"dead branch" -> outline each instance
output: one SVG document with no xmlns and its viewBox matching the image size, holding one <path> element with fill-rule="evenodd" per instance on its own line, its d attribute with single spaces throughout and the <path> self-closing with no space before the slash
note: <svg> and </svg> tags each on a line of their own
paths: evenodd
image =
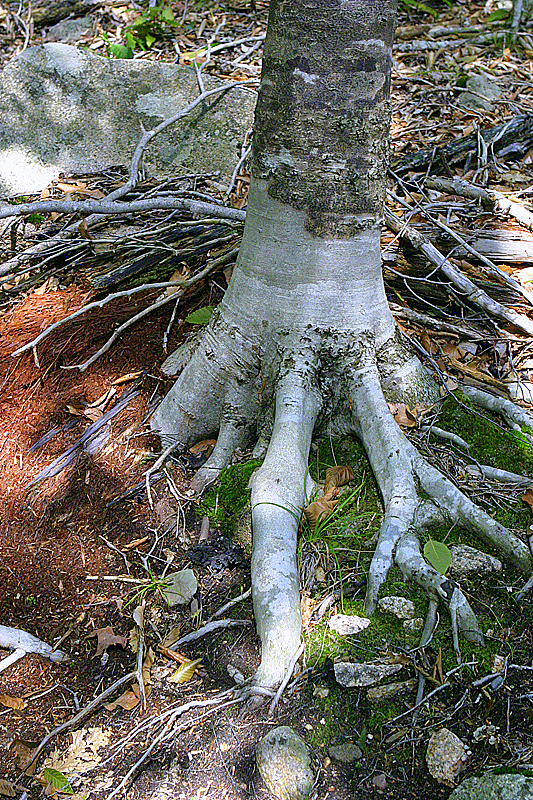
<svg viewBox="0 0 533 800">
<path fill-rule="evenodd" d="M 455 266 L 422 234 L 411 227 L 406 225 L 392 212 L 385 207 L 385 222 L 390 229 L 423 253 L 431 263 L 438 267 L 454 285 L 458 289 L 465 294 L 468 300 L 491 315 L 506 321 L 530 336 L 533 335 L 533 321 L 524 315 L 507 308 L 490 297 L 483 290 L 478 287 Z"/>
<path fill-rule="evenodd" d="M 473 199 L 479 199 L 485 208 L 514 217 L 521 225 L 529 230 L 533 230 L 533 214 L 526 209 L 520 204 L 510 200 L 502 193 L 495 190 L 488 190 L 456 177 L 452 180 L 439 178 L 428 178 L 425 183 L 425 187 L 449 194 L 453 194 Z"/>
<path fill-rule="evenodd" d="M 70 200 L 54 200 L 38 201 L 14 205 L 6 205 L 0 206 L 0 219 L 35 213 L 88 214 L 94 215 L 99 218 L 103 215 L 123 215 L 139 212 L 166 209 L 174 209 L 188 211 L 195 214 L 202 214 L 219 218 L 240 221 L 245 220 L 245 212 L 242 210 L 196 200 L 165 196 L 127 202 L 122 202 L 106 199 L 101 201 L 93 200 L 74 201 Z M 52 241 L 56 244 L 57 240 L 48 240 L 49 245 Z"/>
<path fill-rule="evenodd" d="M 24 766 L 24 770 L 27 770 L 35 761 L 39 755 L 49 742 L 57 735 L 74 727 L 97 707 L 104 700 L 121 686 L 136 677 L 136 670 L 124 676 L 116 681 L 94 699 L 72 718 L 61 724 L 47 734 L 31 754 Z"/>
<path fill-rule="evenodd" d="M 441 164 L 442 159 L 449 166 L 461 163 L 469 153 L 478 153 L 478 136 L 482 138 L 492 154 L 502 160 L 509 156 L 516 159 L 520 154 L 525 155 L 533 143 L 533 114 L 525 114 L 513 118 L 497 126 L 490 128 L 483 128 L 479 131 L 451 142 L 438 148 L 433 147 L 406 154 L 396 161 L 393 166 L 395 171 L 402 173 L 412 170 L 422 171 L 428 168 L 432 171 Z"/>
<path fill-rule="evenodd" d="M 207 264 L 205 268 L 195 275 L 187 279 L 179 279 L 175 281 L 147 284 L 111 294 L 100 300 L 87 304 L 68 316 L 52 324 L 31 341 L 19 348 L 10 355 L 14 357 L 34 348 L 57 328 L 95 308 L 101 308 L 112 300 L 155 289 L 167 289 L 173 287 L 184 290 L 202 280 L 216 268 L 224 264 L 229 260 L 237 255 L 238 250 L 233 250 Z M 117 333 L 137 321 L 141 316 L 158 308 L 166 302 L 177 299 L 179 293 L 173 293 L 154 304 L 129 320 L 120 327 L 92 359 L 79 366 L 73 366 L 68 368 L 78 368 L 81 372 L 85 369 L 104 352 L 108 350 L 117 337 Z"/>
<path fill-rule="evenodd" d="M 523 296 L 529 303 L 533 304 L 532 298 L 516 280 L 502 270 L 491 260 L 474 248 L 459 234 L 447 225 L 423 208 L 419 207 L 415 208 L 390 191 L 388 194 L 397 202 L 412 213 L 419 211 L 423 217 L 449 235 L 457 242 L 471 255 L 483 263 L 486 272 L 496 278 L 499 278 L 511 288 Z"/>
</svg>

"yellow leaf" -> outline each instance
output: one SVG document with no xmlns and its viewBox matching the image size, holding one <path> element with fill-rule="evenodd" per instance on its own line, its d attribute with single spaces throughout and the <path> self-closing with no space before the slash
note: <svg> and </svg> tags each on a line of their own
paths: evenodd
<svg viewBox="0 0 533 800">
<path fill-rule="evenodd" d="M 179 684 L 189 681 L 193 676 L 197 668 L 201 663 L 201 659 L 199 658 L 192 661 L 186 662 L 175 671 L 168 679 L 169 682 Z"/>
</svg>

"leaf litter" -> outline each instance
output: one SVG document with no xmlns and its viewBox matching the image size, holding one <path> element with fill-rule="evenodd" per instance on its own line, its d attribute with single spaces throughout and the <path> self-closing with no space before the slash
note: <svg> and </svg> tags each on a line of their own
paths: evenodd
<svg viewBox="0 0 533 800">
<path fill-rule="evenodd" d="M 14 370 L 9 351 L 54 318 L 65 316 L 94 295 L 95 265 L 78 271 L 79 288 L 71 283 L 72 269 L 68 257 L 56 275 L 38 264 L 29 279 L 16 273 L 5 278 L 2 359 L 12 380 L 9 405 L 2 408 L 5 435 L 0 431 L 5 497 L 13 498 L 4 513 L 16 531 L 25 531 L 26 540 L 17 558 L 0 545 L 0 553 L 12 572 L 6 571 L 0 610 L 10 624 L 25 619 L 46 638 L 57 626 L 77 654 L 79 676 L 70 671 L 68 684 L 88 699 L 99 680 L 98 663 L 88 666 L 95 647 L 85 650 L 86 622 L 76 623 L 82 604 L 97 626 L 124 625 L 119 610 L 124 588 L 125 561 L 96 538 L 103 525 L 109 541 L 135 558 L 145 558 L 152 542 L 150 515 L 141 503 L 107 517 L 103 505 L 142 477 L 143 459 L 151 457 L 151 449 L 129 438 L 142 418 L 142 404 L 159 385 L 143 385 L 141 395 L 113 421 L 113 435 L 91 459 L 84 453 L 30 498 L 37 522 L 24 518 L 19 485 L 40 473 L 42 459 L 62 454 L 61 444 L 72 445 L 72 430 L 63 430 L 63 411 L 77 392 L 90 399 L 78 416 L 104 413 L 106 392 L 132 372 L 132 359 L 141 372 L 160 359 L 160 347 L 147 348 L 148 333 L 162 341 L 169 317 L 127 335 L 128 356 L 111 355 L 81 380 L 58 369 L 65 360 L 85 351 L 132 310 L 116 301 L 105 315 L 68 326 L 34 357 L 23 357 Z M 503 242 L 497 265 L 529 292 L 528 237 L 510 216 L 486 211 L 469 198 L 425 187 L 425 177 L 436 164 L 447 164 L 464 180 L 504 192 L 520 203 L 529 202 L 533 173 L 532 142 L 519 133 L 511 159 L 494 147 L 495 160 L 482 154 L 490 130 L 531 113 L 533 104 L 532 73 L 533 48 L 527 34 L 520 33 L 514 50 L 501 36 L 508 22 L 492 19 L 491 41 L 483 40 L 490 11 L 483 6 L 459 3 L 453 8 L 403 5 L 395 50 L 393 128 L 396 183 L 393 189 L 413 206 L 409 212 L 393 200 L 390 206 L 444 249 L 453 263 L 500 300 L 531 316 L 526 299 L 484 271 L 481 259 L 458 250 L 428 218 L 429 214 L 458 230 L 467 241 L 474 241 L 482 257 L 493 257 L 494 241 Z M 443 371 L 445 387 L 456 389 L 459 375 L 475 384 L 505 393 L 512 381 L 527 384 L 533 376 L 528 339 L 506 323 L 495 326 L 486 315 L 457 295 L 452 284 L 434 278 L 426 263 L 398 245 L 390 231 L 384 231 L 386 289 L 399 321 Z M 213 54 L 212 74 L 239 78 L 260 72 L 261 39 L 233 46 L 232 41 L 264 34 L 266 5 L 258 1 L 255 18 L 247 7 L 222 10 L 226 19 L 218 35 L 227 46 Z M 185 24 L 169 26 L 143 57 L 174 61 L 177 40 L 181 64 L 202 59 L 207 39 L 224 20 L 218 8 L 173 3 L 173 16 Z M 198 752 L 193 772 L 179 771 L 178 784 L 192 796 L 216 774 L 221 788 L 216 796 L 233 797 L 237 791 L 222 763 L 211 756 L 235 750 L 230 732 L 223 728 L 203 739 L 206 763 Z M 123 33 L 143 12 L 103 3 L 99 10 L 94 52 L 104 52 L 108 46 L 127 47 Z M 50 197 L 100 197 L 126 178 L 119 172 L 63 179 L 50 188 Z M 487 112 L 470 110 L 457 103 L 468 78 L 483 71 L 502 85 L 501 99 Z M 30 656 L 7 677 L 6 696 L 16 698 L 20 687 L 33 688 L 41 670 L 38 659 Z M 10 727 L 42 735 L 48 707 L 46 697 L 32 705 L 33 723 L 29 724 L 20 708 Z M 371 751 L 372 762 L 394 776 L 393 756 L 406 742 L 401 726 L 392 725 L 390 752 Z M 421 435 L 422 424 L 432 411 L 404 406 L 395 411 L 408 434 Z M 416 754 L 410 784 L 428 797 L 441 797 L 440 788 L 429 786 L 421 755 Z M 29 448 L 54 418 L 60 428 L 44 454 L 28 456 Z M 214 287 L 186 301 L 190 314 L 217 303 L 221 293 Z M 244 207 L 249 178 L 244 165 L 229 198 L 233 207 Z M 337 788 L 336 796 L 354 796 L 347 777 L 333 765 L 325 775 Z M 195 533 L 189 520 L 177 524 L 175 552 L 193 542 Z M 319 729 L 325 707 L 316 704 L 294 717 Z M 225 574 L 200 584 L 208 595 L 221 588 L 237 590 Z M 43 545 L 61 578 L 60 582 L 38 563 Z M 507 680 L 513 699 L 521 693 L 511 676 L 521 675 L 526 686 L 529 673 L 510 669 Z M 496 691 L 484 689 L 490 694 L 483 712 L 492 715 L 502 702 Z M 216 177 L 206 177 L 202 188 L 222 198 L 227 187 L 219 188 Z M 505 740 L 509 760 L 521 759 L 510 729 Z M 251 773 L 235 772 L 239 792 L 251 789 Z M 380 772 L 366 780 L 385 792 L 391 781 Z M 166 614 L 155 604 L 148 614 L 158 631 Z M 459 684 L 449 707 L 457 717 L 465 684 Z M 479 764 L 494 757 L 487 739 L 477 755 Z M 465 141 L 466 155 L 459 161 L 448 145 Z M 335 504 L 319 511 L 315 524 L 320 526 L 335 510 Z M 170 699 L 158 700 L 156 691 L 149 698 L 154 715 Z M 184 334 L 182 322 L 167 342 L 169 351 Z M 510 629 L 498 630 L 504 652 L 514 633 Z M 178 691 L 199 691 L 197 673 Z M 209 672 L 220 676 L 216 659 L 202 656 Z M 13 237 L 20 248 L 39 232 L 26 223 L 29 239 Z M 113 653 L 115 668 L 125 667 L 128 654 Z M 95 252 L 110 253 L 110 244 L 93 240 Z M 142 238 L 148 220 L 140 218 L 133 232 Z M 436 457 L 448 462 L 448 450 L 435 445 Z M 427 159 L 420 168 L 413 155 L 425 150 Z M 60 609 L 69 605 L 75 610 L 66 621 Z M 15 34 L 6 54 L 22 44 Z M 251 672 L 254 655 L 253 642 L 247 650 Z M 248 735 L 238 745 L 247 758 Z M 369 711 L 364 709 L 357 724 L 364 727 Z M 217 642 L 220 662 L 230 657 Z M 138 309 L 152 301 L 148 288 Z M 102 576 L 97 585 L 86 580 L 87 575 Z M 324 496 L 342 484 L 325 485 Z M 188 652 L 189 665 L 198 660 L 197 653 Z M 178 491 L 186 488 L 177 469 Z M 217 283 L 226 286 L 225 266 Z M 43 221 L 45 228 L 59 221 L 51 217 Z M 476 714 L 476 703 L 470 703 L 468 714 Z M 444 705 L 440 718 L 443 725 L 448 711 Z M 162 226 L 167 220 L 162 214 L 155 217 Z M 391 736 L 391 727 L 383 727 L 383 736 Z M 11 240 L 3 249 L 11 257 Z M 44 389 L 53 401 L 47 408 Z M 318 602 L 311 597 L 310 615 Z M 141 191 L 155 189 L 148 181 Z M 17 578 L 25 585 L 22 597 Z"/>
</svg>

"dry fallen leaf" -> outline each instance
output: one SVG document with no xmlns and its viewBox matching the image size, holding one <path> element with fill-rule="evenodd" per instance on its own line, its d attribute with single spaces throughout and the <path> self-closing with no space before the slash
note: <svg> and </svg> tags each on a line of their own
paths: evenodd
<svg viewBox="0 0 533 800">
<path fill-rule="evenodd" d="M 526 503 L 533 509 L 533 485 L 526 490 L 521 499 Z"/>
<path fill-rule="evenodd" d="M 106 651 L 108 647 L 115 645 L 121 646 L 123 648 L 127 648 L 129 641 L 128 637 L 124 636 L 115 635 L 112 626 L 107 626 L 107 627 L 96 630 L 90 634 L 88 638 L 96 636 L 98 641 L 97 648 L 95 655 L 97 657 Z"/>
<path fill-rule="evenodd" d="M 142 668 L 142 677 L 145 687 L 151 685 L 151 669 L 155 660 L 155 655 L 151 647 L 150 647 L 145 657 Z"/>
<path fill-rule="evenodd" d="M 204 440 L 197 443 L 189 448 L 189 452 L 192 454 L 197 454 L 207 452 L 208 457 L 210 455 L 216 444 L 216 440 L 212 439 Z"/>
<path fill-rule="evenodd" d="M 454 343 L 450 341 L 446 341 L 442 346 L 442 353 L 447 356 L 460 360 L 463 354 L 459 348 Z"/>
<path fill-rule="evenodd" d="M 324 487 L 324 493 L 327 494 L 329 490 L 336 487 L 340 487 L 345 485 L 355 478 L 355 475 L 352 468 L 348 466 L 335 466 L 327 469 L 326 472 Z"/>
<path fill-rule="evenodd" d="M 39 742 L 25 741 L 17 738 L 12 740 L 9 746 L 9 750 L 13 753 L 16 765 L 27 775 L 33 775 L 36 768 L 36 763 L 34 762 L 25 769 L 25 766 L 32 756 Z"/>
<path fill-rule="evenodd" d="M 318 523 L 333 513 L 335 506 L 338 501 L 338 489 L 334 487 L 320 499 L 309 504 L 303 511 L 305 517 L 310 527 L 311 533 L 313 533 Z"/>
<path fill-rule="evenodd" d="M 311 619 L 312 614 L 314 610 L 318 604 L 318 601 L 310 597 L 306 592 L 302 592 L 301 597 L 301 609 L 302 625 L 305 631 L 307 630 Z"/>
<path fill-rule="evenodd" d="M 26 705 L 25 701 L 20 698 L 12 697 L 6 694 L 0 694 L 0 704 L 8 708 L 19 711 L 24 709 Z"/>
<path fill-rule="evenodd" d="M 107 710 L 112 711 L 119 707 L 123 708 L 125 710 L 131 710 L 139 704 L 140 700 L 140 690 L 138 684 L 135 682 L 131 690 L 127 690 L 116 700 L 110 703 L 104 704 L 104 706 Z"/>
<path fill-rule="evenodd" d="M 15 786 L 12 782 L 2 778 L 0 778 L 0 795 L 11 797 L 16 797 L 17 793 Z"/>
<path fill-rule="evenodd" d="M 404 403 L 398 403 L 394 404 L 388 403 L 389 407 L 397 423 L 402 427 L 413 428 L 417 428 L 417 418 L 410 409 L 408 405 Z"/>
<path fill-rule="evenodd" d="M 169 648 L 180 638 L 181 634 L 181 629 L 182 631 L 180 624 L 172 629 L 167 635 L 162 643 L 162 646 Z"/>
<path fill-rule="evenodd" d="M 431 338 L 427 330 L 423 330 L 420 336 L 420 343 L 425 350 L 432 356 L 437 355 L 439 351 L 439 347 Z"/>
</svg>

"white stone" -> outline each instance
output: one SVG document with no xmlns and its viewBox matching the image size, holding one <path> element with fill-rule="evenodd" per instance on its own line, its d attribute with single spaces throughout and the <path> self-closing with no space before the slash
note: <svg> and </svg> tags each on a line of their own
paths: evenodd
<svg viewBox="0 0 533 800">
<path fill-rule="evenodd" d="M 502 562 L 493 556 L 466 545 L 452 545 L 450 549 L 452 557 L 451 565 L 449 571 L 450 575 L 459 579 L 472 575 L 478 577 L 487 577 L 493 574 L 498 574 L 502 572 Z"/>
<path fill-rule="evenodd" d="M 337 614 L 330 618 L 328 622 L 328 627 L 340 635 L 350 635 L 355 634 L 366 628 L 370 625 L 370 619 L 365 618 L 354 615 L 349 615 Z"/>
<path fill-rule="evenodd" d="M 430 774 L 441 784 L 453 787 L 460 772 L 464 769 L 469 753 L 467 748 L 460 738 L 447 728 L 442 728 L 432 734 L 427 747 L 426 760 Z"/>
<path fill-rule="evenodd" d="M 105 58 L 67 44 L 54 42 L 29 48 L 8 63 L 2 72 L 0 83 L 0 196 L 37 191 L 46 187 L 60 173 L 96 172 L 113 165 L 128 166 L 141 134 L 141 124 L 148 130 L 174 114 L 199 94 L 194 70 L 186 67 L 145 60 Z M 157 136 L 145 150 L 144 163 L 149 173 L 158 176 L 176 174 L 181 171 L 210 172 L 221 170 L 221 181 L 231 176 L 246 132 L 252 123 L 256 94 L 240 87 L 227 93 L 207 100 L 208 110 L 200 104 L 192 113 Z M 221 80 L 205 75 L 205 85 L 208 90 L 222 84 Z"/>
<path fill-rule="evenodd" d="M 404 630 L 408 633 L 415 633 L 419 632 L 423 629 L 424 625 L 424 618 L 416 617 L 412 619 L 408 619 L 403 621 L 403 626 Z"/>
<path fill-rule="evenodd" d="M 388 597 L 383 597 L 378 600 L 378 607 L 381 612 L 390 614 L 402 620 L 411 619 L 415 617 L 415 607 L 413 602 L 407 598 L 398 596 L 386 596 Z"/>
<path fill-rule="evenodd" d="M 281 726 L 269 731 L 256 748 L 256 761 L 261 776 L 272 793 L 280 800 L 308 800 L 314 785 L 314 777 L 311 767 L 310 751 L 304 740 L 289 727 Z"/>
</svg>

